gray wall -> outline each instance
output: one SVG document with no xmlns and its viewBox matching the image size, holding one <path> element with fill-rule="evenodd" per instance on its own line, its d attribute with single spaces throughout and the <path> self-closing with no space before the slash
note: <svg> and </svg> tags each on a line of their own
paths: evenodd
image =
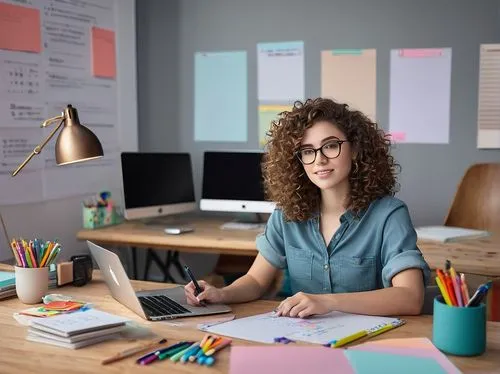
<svg viewBox="0 0 500 374">
<path fill-rule="evenodd" d="M 394 154 L 402 166 L 400 197 L 409 205 L 415 224 L 438 224 L 443 222 L 457 185 L 467 167 L 476 162 L 500 161 L 500 150 L 477 150 L 476 145 L 476 123 L 479 56 L 479 43 L 500 43 L 500 0 L 467 0 L 279 0 L 142 0 L 137 2 L 139 101 L 139 137 L 141 150 L 187 151 L 192 153 L 197 189 L 197 199 L 201 196 L 202 156 L 204 150 L 245 148 L 254 149 L 258 148 L 256 44 L 262 42 L 303 40 L 305 44 L 306 97 L 315 97 L 320 95 L 320 51 L 325 49 L 344 48 L 377 48 L 377 117 L 381 126 L 387 130 L 389 111 L 389 54 L 391 48 L 452 47 L 452 78 L 450 145 L 422 145 L 402 144 L 395 147 Z M 194 142 L 194 104 L 194 52 L 201 51 L 238 50 L 248 50 L 249 116 L 248 144 Z"/>
<path fill-rule="evenodd" d="M 180 82 L 179 78 L 180 70 L 179 61 L 180 35 L 179 0 L 161 1 L 138 0 L 136 5 L 137 43 L 138 114 L 139 120 L 139 150 L 144 151 L 158 152 L 162 151 L 175 152 L 179 151 L 179 146 L 181 126 L 179 122 L 179 108 L 180 102 L 178 93 Z"/>
</svg>

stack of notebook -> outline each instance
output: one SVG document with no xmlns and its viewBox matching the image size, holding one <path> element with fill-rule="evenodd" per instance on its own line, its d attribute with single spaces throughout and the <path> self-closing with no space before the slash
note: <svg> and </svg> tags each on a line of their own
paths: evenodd
<svg viewBox="0 0 500 374">
<path fill-rule="evenodd" d="M 15 285 L 15 273 L 13 272 L 0 271 L 0 300 L 6 298 L 17 295 L 16 294 Z"/>
<path fill-rule="evenodd" d="M 28 331 L 27 340 L 75 349 L 98 343 L 104 341 L 121 337 L 120 333 L 126 326 L 127 319 L 101 311 L 90 309 L 91 310 L 81 311 L 44 318 L 38 318 L 32 321 Z"/>
</svg>

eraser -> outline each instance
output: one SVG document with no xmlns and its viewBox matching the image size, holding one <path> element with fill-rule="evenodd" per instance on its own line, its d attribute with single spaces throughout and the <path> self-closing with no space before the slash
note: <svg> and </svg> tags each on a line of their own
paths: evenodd
<svg viewBox="0 0 500 374">
<path fill-rule="evenodd" d="M 57 282 L 58 286 L 60 286 L 73 282 L 73 263 L 71 260 L 70 262 L 66 262 L 58 263 L 57 266 Z"/>
</svg>

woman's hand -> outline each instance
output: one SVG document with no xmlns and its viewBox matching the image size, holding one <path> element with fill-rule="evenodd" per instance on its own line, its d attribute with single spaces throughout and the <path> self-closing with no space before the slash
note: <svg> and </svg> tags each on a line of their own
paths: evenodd
<svg viewBox="0 0 500 374">
<path fill-rule="evenodd" d="M 202 305 L 202 302 L 213 304 L 218 304 L 223 302 L 223 291 L 213 286 L 202 280 L 197 282 L 203 291 L 195 297 L 195 287 L 192 281 L 184 287 L 186 298 L 189 305 L 198 306 Z"/>
<path fill-rule="evenodd" d="M 324 314 L 331 311 L 328 306 L 328 301 L 326 296 L 332 296 L 330 295 L 320 295 L 310 294 L 299 292 L 294 295 L 282 301 L 275 311 L 275 316 L 284 316 L 304 318 L 313 315 Z"/>
</svg>

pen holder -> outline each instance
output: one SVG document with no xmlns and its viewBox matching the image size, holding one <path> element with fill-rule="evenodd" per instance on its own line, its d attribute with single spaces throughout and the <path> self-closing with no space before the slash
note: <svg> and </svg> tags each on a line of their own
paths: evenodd
<svg viewBox="0 0 500 374">
<path fill-rule="evenodd" d="M 49 267 L 29 268 L 15 266 L 16 292 L 20 301 L 26 304 L 36 304 L 41 302 L 44 295 L 48 292 L 49 280 Z"/>
<path fill-rule="evenodd" d="M 462 307 L 448 306 L 444 301 L 442 296 L 437 296 L 434 300 L 433 325 L 433 343 L 437 348 L 446 353 L 461 356 L 474 356 L 484 354 L 486 347 L 486 306 L 482 302 L 479 306 L 471 307 Z"/>
<path fill-rule="evenodd" d="M 101 206 L 89 207 L 83 206 L 82 216 L 83 218 L 83 227 L 86 229 L 94 229 L 120 223 L 120 218 L 114 206 Z"/>
</svg>

